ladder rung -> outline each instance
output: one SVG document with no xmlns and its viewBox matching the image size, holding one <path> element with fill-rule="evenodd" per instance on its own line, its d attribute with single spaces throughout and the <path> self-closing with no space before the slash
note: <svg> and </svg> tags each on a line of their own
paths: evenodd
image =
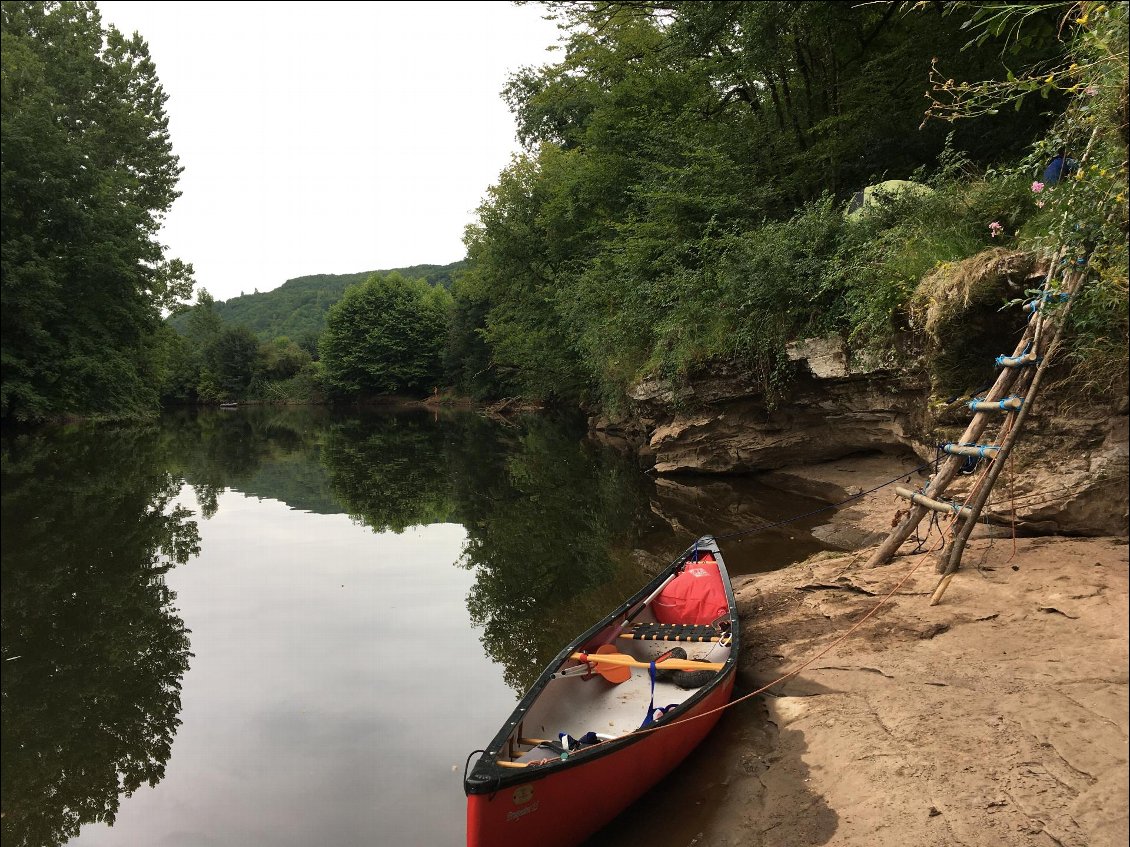
<svg viewBox="0 0 1130 847">
<path fill-rule="evenodd" d="M 1009 356 L 1001 355 L 996 358 L 996 365 L 999 367 L 1022 367 L 1036 365 L 1042 360 L 1033 353 L 1029 353 L 1021 356 Z"/>
<path fill-rule="evenodd" d="M 1016 397 L 1011 397 L 998 401 L 972 400 L 968 403 L 969 408 L 975 412 L 992 411 L 1004 411 L 1011 412 L 1018 411 L 1023 407 L 1024 398 Z"/>
<path fill-rule="evenodd" d="M 898 485 L 894 492 L 899 496 L 909 500 L 913 503 L 934 511 L 952 514 L 958 514 L 966 518 L 971 516 L 971 510 L 952 503 L 937 500 Z"/>
<path fill-rule="evenodd" d="M 996 445 L 987 445 L 957 444 L 951 443 L 943 445 L 943 450 L 946 454 L 980 458 L 993 458 L 1000 448 Z"/>
</svg>

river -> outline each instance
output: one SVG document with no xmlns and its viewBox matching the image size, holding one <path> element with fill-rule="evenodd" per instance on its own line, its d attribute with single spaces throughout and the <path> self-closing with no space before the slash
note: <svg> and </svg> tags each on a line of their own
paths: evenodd
<svg viewBox="0 0 1130 847">
<path fill-rule="evenodd" d="M 703 533 L 721 534 L 805 513 L 820 504 L 760 487 L 754 478 L 655 480 L 629 455 L 590 443 L 578 423 L 533 416 L 503 425 L 472 414 L 334 412 L 323 408 L 253 408 L 172 412 L 150 426 L 86 425 L 2 436 L 2 745 L 3 843 L 11 846 L 133 847 L 460 845 L 464 837 L 463 770 L 468 754 L 488 742 L 521 694 L 559 649 Z M 727 715 L 700 750 L 598 838 L 598 843 L 685 847 L 711 831 L 712 801 L 742 767 L 742 746 L 765 731 L 758 706 L 744 704 Z M 807 531 L 819 518 L 749 536 L 722 549 L 734 574 L 776 569 L 822 548 Z"/>
</svg>

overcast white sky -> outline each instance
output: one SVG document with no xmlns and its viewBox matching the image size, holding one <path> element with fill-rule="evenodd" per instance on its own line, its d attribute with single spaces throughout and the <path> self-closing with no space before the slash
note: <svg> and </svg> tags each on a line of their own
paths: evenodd
<svg viewBox="0 0 1130 847">
<path fill-rule="evenodd" d="M 98 2 L 104 22 L 146 38 L 166 93 L 172 143 L 184 169 L 179 188 L 182 194 L 168 215 L 162 237 L 170 255 L 194 264 L 196 281 L 219 300 L 276 287 L 292 277 L 316 273 L 349 273 L 426 263 L 445 264 L 464 257 L 462 235 L 482 197 L 518 148 L 512 115 L 499 96 L 509 73 L 524 65 L 554 61 L 559 54 L 547 52 L 560 35 L 539 5 L 517 7 L 508 2 L 108 2 Z"/>
</svg>

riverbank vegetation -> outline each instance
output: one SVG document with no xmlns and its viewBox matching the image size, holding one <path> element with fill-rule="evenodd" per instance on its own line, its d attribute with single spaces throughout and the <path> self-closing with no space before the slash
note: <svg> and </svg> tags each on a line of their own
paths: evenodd
<svg viewBox="0 0 1130 847">
<path fill-rule="evenodd" d="M 0 106 L 0 225 L 0 417 L 29 420 L 71 415 L 134 415 L 156 408 L 162 375 L 158 370 L 162 312 L 190 295 L 192 267 L 168 256 L 157 238 L 162 219 L 178 195 L 175 188 L 181 169 L 170 140 L 163 92 L 144 40 L 103 26 L 94 3 L 4 2 L 0 11 L 2 79 Z"/>
<path fill-rule="evenodd" d="M 481 399 L 515 397 L 616 411 L 643 377 L 679 378 L 729 362 L 752 374 L 770 398 L 784 398 L 793 371 L 785 345 L 798 338 L 838 335 L 851 350 L 926 368 L 935 391 L 962 393 L 961 372 L 983 339 L 956 308 L 943 338 L 920 323 L 935 291 L 976 291 L 982 312 L 1025 299 L 1023 278 L 959 282 L 1001 250 L 1033 257 L 1067 245 L 1070 261 L 1087 263 L 1091 276 L 1071 312 L 1070 375 L 1081 392 L 1103 397 L 1124 389 L 1127 360 L 1127 8 L 1094 2 L 982 5 L 963 3 L 641 2 L 546 4 L 564 32 L 558 63 L 516 71 L 505 90 L 523 147 L 487 193 L 465 235 L 466 262 L 368 274 L 306 277 L 218 304 L 202 290 L 188 309 L 192 267 L 165 256 L 155 232 L 175 193 L 179 165 L 171 151 L 159 83 L 143 42 L 102 28 L 92 3 L 8 3 L 4 4 L 3 418 L 38 420 L 74 415 L 136 415 L 168 403 L 353 401 L 374 393 L 431 393 L 440 386 Z M 1046 167 L 1061 152 L 1069 163 L 1051 178 Z"/>
<path fill-rule="evenodd" d="M 507 91 L 526 148 L 492 187 L 466 237 L 471 265 L 456 287 L 457 310 L 479 318 L 456 328 L 454 344 L 474 366 L 454 374 L 465 390 L 617 404 L 640 376 L 685 374 L 723 360 L 745 363 L 771 394 L 788 381 L 787 341 L 837 332 L 856 348 L 921 351 L 907 309 L 921 278 L 938 267 L 1001 245 L 1028 251 L 1073 243 L 1073 258 L 1091 258 L 1092 277 L 1075 318 L 1074 355 L 1099 373 L 1126 372 L 1126 7 L 1093 3 L 1032 4 L 982 8 L 972 4 L 705 3 L 551 3 L 568 36 L 560 63 L 516 74 Z M 934 191 L 905 192 L 861 215 L 845 215 L 848 199 L 868 185 L 890 178 L 925 183 Z M 1046 163 L 1059 151 L 1084 164 L 1057 185 L 1041 182 Z"/>
</svg>

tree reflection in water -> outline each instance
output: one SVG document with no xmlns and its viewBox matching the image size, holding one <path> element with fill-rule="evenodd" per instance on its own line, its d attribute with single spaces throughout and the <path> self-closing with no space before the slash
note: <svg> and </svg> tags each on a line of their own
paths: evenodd
<svg viewBox="0 0 1130 847">
<path fill-rule="evenodd" d="M 475 574 L 466 602 L 487 654 L 502 666 L 505 682 L 518 693 L 526 689 L 561 647 L 646 582 L 645 565 L 662 565 L 698 535 L 810 510 L 750 484 L 720 480 L 664 482 L 661 494 L 632 457 L 588 442 L 583 425 L 533 416 L 503 426 L 472 414 L 441 416 L 266 407 L 235 412 L 184 411 L 148 428 L 94 427 L 4 438 L 0 445 L 3 475 L 3 844 L 47 846 L 65 842 L 86 822 L 114 820 L 121 795 L 161 780 L 178 720 L 181 681 L 190 657 L 188 636 L 162 574 L 198 553 L 199 536 L 189 511 L 174 504 L 183 479 L 192 485 L 203 517 L 214 515 L 224 488 L 279 501 L 301 511 L 348 514 L 377 533 L 440 522 L 461 523 L 467 535 L 460 566 Z M 781 565 L 806 544 L 795 525 L 779 539 Z M 761 541 L 748 557 L 764 560 L 768 549 Z"/>
<path fill-rule="evenodd" d="M 460 518 L 468 533 L 462 565 L 475 571 L 475 582 L 467 601 L 473 623 L 483 628 L 482 641 L 489 655 L 503 666 L 506 681 L 517 693 L 526 689 L 561 647 L 641 585 L 644 577 L 630 552 L 650 517 L 645 479 L 634 460 L 584 441 L 583 432 L 546 419 L 528 418 L 506 445 L 488 446 L 493 433 L 480 427 L 463 431 L 464 444 L 453 453 Z"/>
<path fill-rule="evenodd" d="M 159 430 L 102 428 L 48 435 L 6 437 L 0 445 L 3 480 L 2 519 L 2 745 L 3 843 L 12 847 L 58 845 L 75 836 L 83 823 L 115 820 L 121 796 L 162 779 L 179 720 L 181 681 L 190 659 L 188 633 L 173 604 L 176 596 L 165 586 L 164 573 L 199 552 L 199 534 L 190 511 L 173 504 L 182 483 L 166 469 Z"/>
</svg>

